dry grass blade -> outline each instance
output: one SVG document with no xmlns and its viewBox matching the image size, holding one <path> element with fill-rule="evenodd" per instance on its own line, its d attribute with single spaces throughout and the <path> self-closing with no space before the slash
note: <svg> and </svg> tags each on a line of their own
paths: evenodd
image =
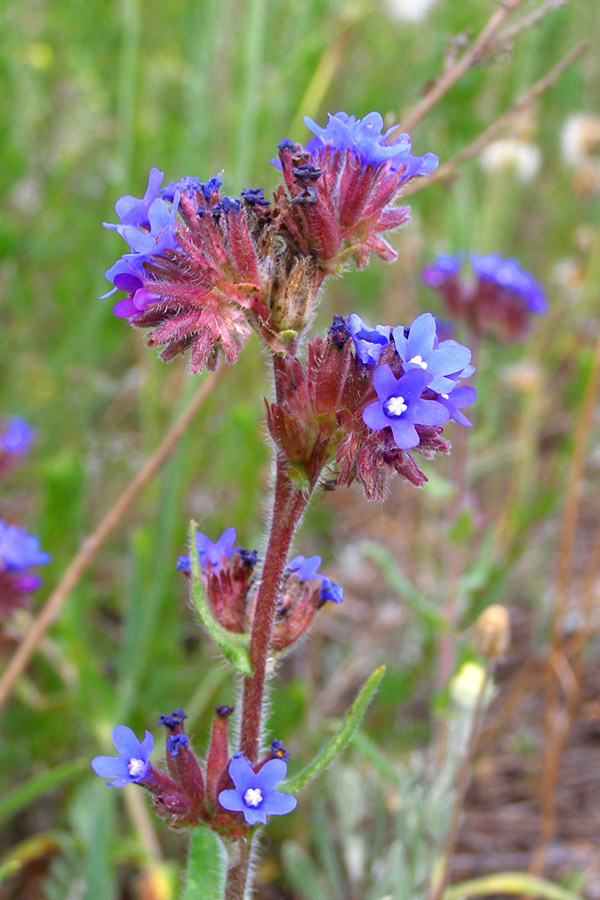
<svg viewBox="0 0 600 900">
<path fill-rule="evenodd" d="M 505 127 L 520 116 L 527 109 L 547 90 L 554 85 L 563 72 L 586 52 L 590 46 L 589 41 L 583 41 L 578 44 L 567 54 L 550 70 L 543 76 L 504 113 L 461 151 L 444 164 L 433 174 L 426 179 L 420 179 L 411 183 L 403 192 L 403 196 L 413 195 L 434 183 L 444 181 L 451 177 L 459 166 L 466 161 L 480 154 L 482 150 L 501 134 Z"/>
<path fill-rule="evenodd" d="M 451 88 L 477 61 L 481 59 L 490 48 L 500 29 L 512 12 L 521 4 L 522 0 L 508 0 L 496 10 L 474 42 L 468 48 L 461 57 L 442 74 L 432 87 L 408 114 L 398 127 L 398 131 L 409 132 L 420 122 Z"/>
<path fill-rule="evenodd" d="M 50 595 L 14 653 L 0 680 L 0 708 L 6 703 L 16 682 L 25 669 L 32 654 L 48 629 L 55 620 L 68 597 L 108 537 L 118 526 L 124 515 L 146 485 L 166 462 L 185 433 L 201 407 L 214 388 L 223 368 L 205 378 L 190 402 L 155 451 L 95 529 L 84 541 L 78 553 L 74 556 L 56 587 Z"/>
</svg>

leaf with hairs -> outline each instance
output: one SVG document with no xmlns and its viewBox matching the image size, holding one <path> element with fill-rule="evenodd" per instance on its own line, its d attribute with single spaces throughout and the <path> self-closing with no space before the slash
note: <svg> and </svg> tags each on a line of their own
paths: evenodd
<svg viewBox="0 0 600 900">
<path fill-rule="evenodd" d="M 224 891 L 227 867 L 227 856 L 222 842 L 218 835 L 207 827 L 201 826 L 191 831 L 191 836 L 187 870 L 181 900 L 222 900 Z"/>
<path fill-rule="evenodd" d="M 282 789 L 291 793 L 296 793 L 328 767 L 344 748 L 353 736 L 359 726 L 369 704 L 374 695 L 385 672 L 385 666 L 381 666 L 372 673 L 359 692 L 337 732 L 323 748 L 311 763 L 294 776 L 286 780 L 282 785 Z"/>
</svg>

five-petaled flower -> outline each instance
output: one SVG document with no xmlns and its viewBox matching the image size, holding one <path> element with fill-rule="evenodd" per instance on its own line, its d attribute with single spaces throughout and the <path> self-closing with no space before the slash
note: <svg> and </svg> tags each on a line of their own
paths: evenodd
<svg viewBox="0 0 600 900">
<path fill-rule="evenodd" d="M 363 421 L 369 428 L 378 431 L 390 426 L 397 447 L 404 450 L 418 446 L 421 439 L 414 425 L 442 425 L 450 419 L 449 411 L 440 403 L 433 399 L 422 399 L 422 395 L 431 382 L 431 377 L 425 370 L 418 366 L 397 379 L 389 365 L 385 364 L 375 369 L 372 382 L 379 399 L 366 406 L 362 414 Z"/>
<path fill-rule="evenodd" d="M 296 799 L 292 794 L 280 792 L 275 788 L 287 775 L 287 765 L 283 759 L 277 758 L 267 761 L 261 768 L 258 773 L 254 772 L 251 762 L 245 755 L 237 754 L 229 764 L 229 774 L 235 786 L 234 789 L 221 791 L 218 798 L 221 806 L 230 811 L 243 813 L 246 823 L 251 826 L 261 823 L 266 825 L 267 815 L 281 815 L 291 812 L 297 805 Z"/>
<path fill-rule="evenodd" d="M 118 787 L 122 787 L 128 784 L 141 782 L 148 776 L 150 765 L 149 759 L 153 749 L 154 741 L 152 734 L 146 730 L 144 739 L 140 742 L 129 727 L 122 725 L 116 725 L 111 736 L 119 757 L 97 756 L 90 763 L 95 773 L 104 778 L 114 779 L 106 784 Z"/>
<path fill-rule="evenodd" d="M 393 329 L 393 339 L 395 347 L 402 361 L 405 372 L 419 368 L 427 372 L 430 377 L 428 388 L 440 394 L 448 393 L 454 389 L 458 378 L 467 377 L 475 371 L 474 367 L 470 366 L 471 352 L 468 348 L 454 340 L 438 341 L 436 321 L 432 313 L 424 313 L 416 318 L 406 331 L 401 325 Z"/>
</svg>

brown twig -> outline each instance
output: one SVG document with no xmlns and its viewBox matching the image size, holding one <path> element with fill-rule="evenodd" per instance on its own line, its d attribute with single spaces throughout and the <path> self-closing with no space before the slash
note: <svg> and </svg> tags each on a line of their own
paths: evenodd
<svg viewBox="0 0 600 900">
<path fill-rule="evenodd" d="M 442 74 L 432 87 L 406 116 L 399 126 L 398 131 L 411 131 L 428 113 L 463 75 L 470 68 L 488 51 L 496 35 L 504 23 L 511 14 L 520 4 L 523 0 L 506 0 L 493 14 L 479 35 L 458 60 Z"/>
<path fill-rule="evenodd" d="M 502 132 L 507 125 L 517 118 L 537 100 L 539 96 L 551 87 L 565 70 L 587 51 L 590 45 L 590 41 L 583 41 L 578 44 L 516 101 L 511 107 L 457 154 L 445 163 L 431 176 L 413 181 L 403 192 L 403 196 L 413 195 L 434 183 L 447 180 L 463 162 L 476 156 Z"/>
<path fill-rule="evenodd" d="M 59 582 L 36 617 L 11 658 L 0 680 L 0 708 L 6 703 L 16 682 L 25 669 L 32 654 L 47 630 L 55 620 L 69 595 L 93 560 L 102 545 L 119 524 L 125 513 L 146 485 L 166 462 L 183 436 L 199 410 L 215 386 L 222 370 L 218 370 L 205 378 L 186 408 L 129 485 L 99 523 L 97 527 L 83 542 L 81 547 L 68 566 Z"/>
<path fill-rule="evenodd" d="M 512 41 L 525 31 L 533 27 L 543 20 L 545 16 L 555 9 L 565 4 L 566 0 L 545 0 L 539 7 L 523 17 L 518 21 L 505 29 L 498 35 L 497 44 L 506 44 Z"/>
<path fill-rule="evenodd" d="M 532 857 L 530 872 L 540 875 L 544 872 L 547 850 L 556 829 L 556 804 L 555 795 L 560 773 L 561 760 L 566 746 L 572 721 L 576 713 L 580 695 L 579 670 L 572 667 L 563 646 L 562 627 L 572 573 L 573 556 L 580 511 L 584 469 L 588 443 L 600 387 L 600 339 L 597 339 L 592 366 L 577 423 L 563 515 L 558 560 L 555 600 L 552 613 L 548 671 L 545 694 L 543 759 L 539 793 L 541 816 L 541 826 L 538 844 Z"/>
</svg>

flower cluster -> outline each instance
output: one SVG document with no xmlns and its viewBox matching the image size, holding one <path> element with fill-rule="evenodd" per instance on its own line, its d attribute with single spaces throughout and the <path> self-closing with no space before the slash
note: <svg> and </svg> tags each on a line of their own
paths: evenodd
<svg viewBox="0 0 600 900">
<path fill-rule="evenodd" d="M 15 607 L 25 605 L 28 595 L 41 586 L 41 579 L 29 570 L 34 567 L 48 563 L 51 556 L 40 549 L 39 539 L 15 525 L 11 525 L 0 519 L 0 622 L 6 619 Z"/>
<path fill-rule="evenodd" d="M 202 183 L 198 177 L 186 176 L 161 188 L 164 172 L 152 167 L 144 197 L 123 196 L 116 202 L 117 224 L 105 223 L 125 240 L 129 250 L 105 273 L 114 288 L 128 294 L 116 303 L 114 313 L 139 328 L 152 328 L 148 344 L 162 348 L 160 356 L 167 361 L 190 349 L 190 370 L 213 369 L 221 356 L 233 364 L 252 329 L 276 352 L 287 352 L 296 335 L 310 321 L 320 285 L 328 272 L 337 272 L 350 258 L 363 268 L 371 252 L 389 261 L 397 256 L 380 234 L 401 225 L 410 217 L 408 208 L 391 205 L 405 183 L 413 178 L 431 173 L 439 163 L 435 155 L 412 156 L 409 136 L 401 135 L 388 144 L 391 130 L 382 135 L 383 119 L 374 111 L 360 120 L 341 112 L 333 115 L 324 129 L 307 119 L 315 135 L 304 148 L 285 139 L 280 145 L 279 165 L 284 180 L 271 201 L 265 198 L 263 188 L 244 188 L 239 198 L 221 195 L 222 179 L 219 174 Z"/>
<path fill-rule="evenodd" d="M 505 259 L 494 253 L 485 255 L 472 253 L 469 258 L 471 277 L 462 277 L 463 260 L 461 256 L 441 255 L 422 271 L 423 279 L 428 286 L 439 291 L 444 299 L 448 312 L 456 318 L 466 320 L 475 335 L 495 336 L 504 339 L 516 339 L 525 335 L 530 326 L 532 314 L 544 314 L 548 307 L 544 288 L 531 274 L 523 270 L 515 259 Z"/>
<path fill-rule="evenodd" d="M 184 732 L 185 712 L 180 708 L 167 715 L 161 715 L 158 723 L 166 728 L 165 757 L 167 772 L 161 771 L 150 762 L 155 740 L 148 730 L 140 742 L 131 728 L 119 724 L 113 729 L 112 737 L 118 756 L 97 756 L 90 763 L 95 773 L 108 780 L 107 785 L 120 788 L 130 784 L 139 784 L 152 795 L 155 810 L 175 828 L 194 825 L 205 822 L 224 836 L 237 839 L 247 833 L 251 826 L 267 823 L 267 816 L 284 814 L 292 811 L 297 804 L 293 795 L 277 791 L 277 785 L 286 777 L 289 754 L 281 741 L 273 740 L 270 750 L 255 766 L 241 753 L 230 756 L 228 737 L 228 723 L 233 707 L 217 706 L 206 762 L 202 764 L 192 750 L 188 736 Z"/>
<path fill-rule="evenodd" d="M 447 452 L 450 446 L 441 438 L 442 426 L 451 419 L 465 426 L 472 425 L 461 410 L 475 402 L 476 390 L 459 382 L 476 371 L 471 364 L 471 350 L 453 340 L 438 340 L 436 319 L 428 312 L 418 317 L 408 328 L 379 325 L 371 327 L 355 314 L 346 319 L 336 315 L 326 341 L 319 339 L 309 342 L 306 368 L 296 359 L 287 362 L 281 385 L 282 401 L 267 405 L 269 431 L 281 451 L 313 487 L 325 465 L 334 463 L 337 467 L 337 484 L 346 485 L 358 478 L 369 498 L 383 496 L 387 472 L 396 472 L 418 486 L 427 480 L 408 450 L 415 450 L 429 457 L 439 450 Z"/>
</svg>

